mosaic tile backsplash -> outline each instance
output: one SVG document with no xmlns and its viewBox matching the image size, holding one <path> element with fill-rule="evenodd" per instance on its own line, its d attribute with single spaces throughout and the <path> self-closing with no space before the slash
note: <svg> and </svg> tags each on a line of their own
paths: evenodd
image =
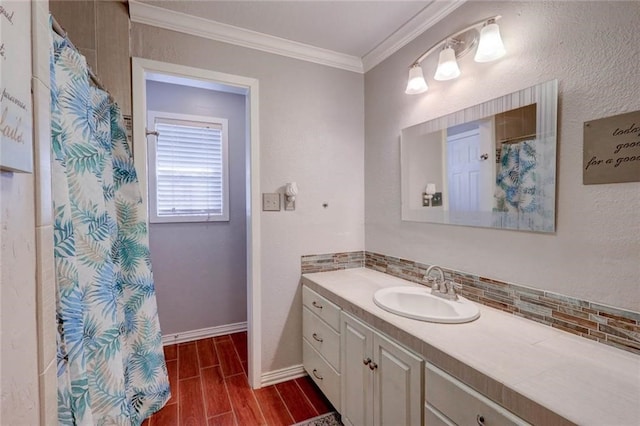
<svg viewBox="0 0 640 426">
<path fill-rule="evenodd" d="M 323 272 L 354 268 L 360 268 L 364 267 L 364 263 L 365 253 L 362 251 L 355 251 L 357 252 L 338 253 L 302 256 L 301 261 L 301 266 L 302 274 L 317 272 Z"/>
<path fill-rule="evenodd" d="M 467 299 L 583 337 L 640 355 L 640 313 L 616 308 L 555 293 L 504 282 L 488 278 L 443 268 L 446 278 L 462 285 L 459 293 Z M 430 265 L 371 252 L 351 252 L 342 253 L 302 256 L 302 273 L 321 272 L 352 268 L 364 267 L 421 284 L 426 285 L 424 277 L 426 270 Z"/>
</svg>

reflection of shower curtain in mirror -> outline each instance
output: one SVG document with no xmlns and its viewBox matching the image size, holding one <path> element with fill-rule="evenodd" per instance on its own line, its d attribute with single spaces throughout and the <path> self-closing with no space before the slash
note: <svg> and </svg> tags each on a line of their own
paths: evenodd
<svg viewBox="0 0 640 426">
<path fill-rule="evenodd" d="M 502 145 L 499 167 L 496 177 L 496 187 L 494 211 L 519 214 L 524 213 L 534 213 L 538 208 L 536 185 L 538 178 L 538 164 L 535 140 L 528 140 L 516 143 L 506 143 Z"/>
<path fill-rule="evenodd" d="M 137 425 L 165 404 L 170 395 L 161 339 L 149 252 L 147 228 L 141 209 L 141 195 L 119 107 L 110 101 L 106 92 L 89 86 L 85 59 L 63 38 L 52 32 L 53 42 L 51 62 L 52 181 L 54 216 L 54 249 L 57 292 L 58 350 L 57 362 L 59 423 L 66 425 Z"/>
</svg>

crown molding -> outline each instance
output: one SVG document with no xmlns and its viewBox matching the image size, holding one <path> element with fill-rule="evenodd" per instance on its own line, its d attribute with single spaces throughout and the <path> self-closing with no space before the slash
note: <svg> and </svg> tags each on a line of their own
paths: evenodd
<svg viewBox="0 0 640 426">
<path fill-rule="evenodd" d="M 174 11 L 133 0 L 129 0 L 129 6 L 130 20 L 134 22 L 153 26 L 227 43 L 288 57 L 359 73 L 364 73 L 361 58 L 269 35 Z"/>
<path fill-rule="evenodd" d="M 466 2 L 466 0 L 442 1 L 434 0 L 420 12 L 395 32 L 362 58 L 363 68 L 365 73 L 399 50 L 420 35 L 433 26 Z"/>
<path fill-rule="evenodd" d="M 345 70 L 360 73 L 367 72 L 430 28 L 463 4 L 466 0 L 441 1 L 434 0 L 410 20 L 362 58 L 289 40 L 175 11 L 134 0 L 129 0 L 129 11 L 131 21 L 249 48 Z"/>
</svg>

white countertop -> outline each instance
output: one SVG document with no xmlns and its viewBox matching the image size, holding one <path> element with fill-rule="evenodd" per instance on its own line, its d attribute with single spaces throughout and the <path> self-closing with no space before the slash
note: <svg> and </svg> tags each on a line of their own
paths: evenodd
<svg viewBox="0 0 640 426">
<path fill-rule="evenodd" d="M 470 323 L 458 324 L 438 324 L 409 319 L 387 312 L 373 303 L 373 293 L 380 288 L 403 285 L 414 286 L 418 284 L 365 268 L 306 274 L 302 278 L 318 286 L 317 291 L 337 302 L 341 299 L 422 341 L 511 390 L 511 402 L 505 406 L 518 414 L 518 408 L 526 403 L 512 400 L 526 398 L 579 425 L 640 425 L 640 356 L 601 344 L 482 305 L 480 318 Z M 429 354 L 426 348 L 422 355 L 429 359 Z"/>
</svg>

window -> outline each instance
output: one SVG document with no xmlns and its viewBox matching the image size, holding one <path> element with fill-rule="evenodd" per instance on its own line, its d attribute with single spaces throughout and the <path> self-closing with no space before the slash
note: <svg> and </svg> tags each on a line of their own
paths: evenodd
<svg viewBox="0 0 640 426">
<path fill-rule="evenodd" d="M 155 138 L 149 140 L 149 179 L 150 221 L 154 223 L 163 222 L 192 222 L 229 221 L 227 120 L 189 115 L 149 111 L 149 127 L 158 133 Z"/>
</svg>

